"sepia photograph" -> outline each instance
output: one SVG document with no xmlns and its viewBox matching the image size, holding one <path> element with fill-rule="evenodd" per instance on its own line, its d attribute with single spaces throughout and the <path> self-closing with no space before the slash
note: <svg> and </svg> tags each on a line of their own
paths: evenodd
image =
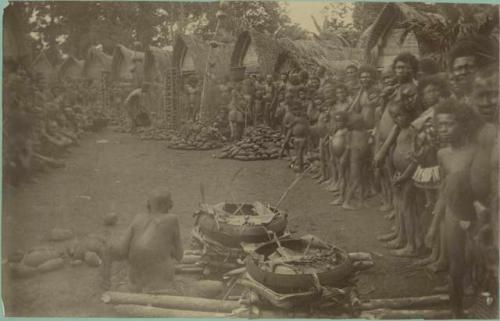
<svg viewBox="0 0 500 321">
<path fill-rule="evenodd" d="M 3 6 L 1 296 L 5 317 L 352 319 L 499 319 L 499 269 L 498 228 L 499 26 L 500 4 L 408 2 L 262 1 L 10 1 Z"/>
</svg>

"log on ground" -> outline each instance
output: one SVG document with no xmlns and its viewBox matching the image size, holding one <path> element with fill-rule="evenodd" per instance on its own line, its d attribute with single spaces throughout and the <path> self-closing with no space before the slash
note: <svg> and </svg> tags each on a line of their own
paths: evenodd
<svg viewBox="0 0 500 321">
<path fill-rule="evenodd" d="M 102 302 L 110 304 L 143 305 L 149 305 L 155 307 L 175 309 L 211 312 L 225 312 L 229 313 L 238 308 L 241 307 L 239 303 L 234 301 L 226 301 L 193 297 L 188 297 L 164 295 L 157 295 L 137 293 L 111 292 L 107 292 L 102 295 Z"/>
<path fill-rule="evenodd" d="M 360 307 L 362 310 L 387 309 L 400 309 L 417 308 L 421 308 L 440 305 L 447 304 L 449 301 L 449 295 L 430 295 L 432 296 L 412 297 L 401 298 L 379 299 L 374 299 L 362 302 Z"/>
<path fill-rule="evenodd" d="M 452 318 L 452 313 L 448 310 L 441 309 L 431 310 L 402 310 L 380 309 L 372 310 L 365 311 L 361 313 L 360 318 L 365 319 L 448 319 Z"/>
<path fill-rule="evenodd" d="M 227 314 L 223 313 L 194 311 L 186 310 L 169 309 L 154 307 L 138 305 L 116 305 L 112 308 L 121 316 L 134 317 L 155 317 L 157 318 L 161 317 L 182 318 L 223 318 L 228 316 Z"/>
</svg>

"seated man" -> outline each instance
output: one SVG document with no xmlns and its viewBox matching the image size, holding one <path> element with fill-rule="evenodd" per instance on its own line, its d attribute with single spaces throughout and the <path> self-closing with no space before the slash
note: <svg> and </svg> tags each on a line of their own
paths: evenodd
<svg viewBox="0 0 500 321">
<path fill-rule="evenodd" d="M 176 215 L 168 213 L 173 206 L 170 193 L 166 191 L 158 191 L 150 197 L 147 203 L 147 213 L 138 214 L 132 221 L 125 234 L 118 244 L 109 245 L 104 256 L 102 275 L 104 288 L 108 289 L 111 284 L 111 269 L 113 260 L 124 259 L 128 260 L 130 288 L 133 292 L 178 294 L 179 292 L 184 293 L 191 288 L 199 289 L 198 294 L 212 297 L 215 292 L 220 292 L 221 288 L 220 283 L 202 282 L 205 284 L 195 284 L 188 289 L 182 284 L 174 281 L 175 267 L 175 261 L 181 262 L 183 255 L 183 250 L 178 219 Z M 192 295 L 192 291 L 187 292 Z"/>
</svg>

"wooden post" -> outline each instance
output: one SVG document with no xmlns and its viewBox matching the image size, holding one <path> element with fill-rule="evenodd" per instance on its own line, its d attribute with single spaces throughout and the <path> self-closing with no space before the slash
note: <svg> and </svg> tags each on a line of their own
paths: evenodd
<svg viewBox="0 0 500 321">
<path fill-rule="evenodd" d="M 204 114 L 204 107 L 205 95 L 207 90 L 206 86 L 207 78 L 209 72 L 211 53 L 212 55 L 212 46 L 209 46 L 209 49 L 205 67 L 205 72 L 203 76 L 202 90 L 201 94 L 200 103 L 199 120 L 203 122 Z M 214 42 L 217 36 L 220 24 L 220 18 L 217 18 L 216 28 L 215 29 L 213 38 Z"/>
</svg>

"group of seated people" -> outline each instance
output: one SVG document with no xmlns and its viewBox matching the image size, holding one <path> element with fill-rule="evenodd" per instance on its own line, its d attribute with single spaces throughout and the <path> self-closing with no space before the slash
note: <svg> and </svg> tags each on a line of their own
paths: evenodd
<svg viewBox="0 0 500 321">
<path fill-rule="evenodd" d="M 433 272 L 448 272 L 451 306 L 454 317 L 464 317 L 463 297 L 466 289 L 496 297 L 497 291 L 498 250 L 497 241 L 498 225 L 498 158 L 497 151 L 498 119 L 498 46 L 479 36 L 457 41 L 449 52 L 447 68 L 443 68 L 431 58 L 418 59 L 410 53 L 402 53 L 395 57 L 391 66 L 381 72 L 371 65 L 349 65 L 340 76 L 319 67 L 311 77 L 305 70 L 282 75 L 277 82 L 273 76 L 250 76 L 239 83 L 233 83 L 221 92 L 228 97 L 230 134 L 235 141 L 241 138 L 245 124 L 263 123 L 283 130 L 285 141 L 281 152 L 290 154 L 292 144 L 294 148 L 294 167 L 299 173 L 310 170 L 315 166 L 308 166 L 308 158 L 316 152 L 319 156 L 319 168 L 315 178 L 336 196 L 331 203 L 352 211 L 362 207 L 368 198 L 378 195 L 382 201 L 380 210 L 390 213 L 385 217 L 394 223 L 391 230 L 378 238 L 394 255 L 419 258 L 415 263 Z"/>
<path fill-rule="evenodd" d="M 49 168 L 65 167 L 63 159 L 67 156 L 71 147 L 78 145 L 80 138 L 88 131 L 93 131 L 105 125 L 106 116 L 97 103 L 97 97 L 95 89 L 85 84 L 76 82 L 67 82 L 53 86 L 49 89 L 43 87 L 35 76 L 20 68 L 5 74 L 4 83 L 4 108 L 3 131 L 4 142 L 3 153 L 3 165 L 4 181 L 10 185 L 15 186 L 24 181 L 30 181 L 34 179 L 34 174 Z"/>
</svg>

